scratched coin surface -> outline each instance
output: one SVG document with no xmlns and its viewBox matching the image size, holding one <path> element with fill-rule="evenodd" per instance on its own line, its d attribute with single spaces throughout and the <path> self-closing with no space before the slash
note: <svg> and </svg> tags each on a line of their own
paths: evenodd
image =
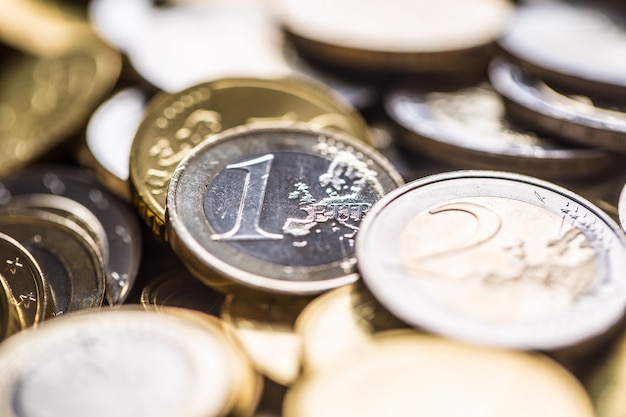
<svg viewBox="0 0 626 417">
<path fill-rule="evenodd" d="M 608 215 L 588 201 L 564 188 L 527 176 L 488 171 L 460 171 L 431 176 L 415 181 L 385 197 L 367 216 L 357 237 L 356 251 L 360 271 L 365 283 L 377 299 L 391 312 L 408 323 L 451 337 L 478 343 L 516 348 L 549 350 L 567 347 L 599 337 L 622 317 L 626 300 L 626 238 L 622 230 Z"/>
<path fill-rule="evenodd" d="M 189 269 L 200 278 L 216 271 L 236 284 L 274 292 L 302 294 L 316 293 L 355 281 L 357 277 L 353 245 L 362 220 L 375 202 L 402 183 L 400 175 L 382 155 L 356 139 L 344 135 L 310 129 L 306 123 L 291 127 L 265 128 L 240 127 L 232 129 L 194 149 L 179 165 L 173 175 L 167 197 L 169 238 L 172 246 Z"/>
<path fill-rule="evenodd" d="M 505 119 L 505 109 L 501 98 L 492 88 L 485 84 L 451 92 L 427 92 L 397 89 L 390 92 L 385 101 L 387 113 L 402 129 L 405 144 L 434 159 L 459 166 L 463 168 L 511 170 L 525 174 L 551 178 L 580 178 L 605 170 L 611 166 L 611 159 L 605 151 L 569 146 L 524 130 Z"/>
<path fill-rule="evenodd" d="M 72 166 L 41 166 L 24 171 L 17 175 L 0 182 L 0 205 L 9 205 L 14 197 L 26 194 L 55 194 L 75 200 L 93 213 L 100 222 L 106 234 L 109 256 L 105 261 L 106 269 L 106 299 L 110 305 L 121 304 L 127 297 L 138 273 L 142 244 L 142 238 L 139 221 L 136 215 L 128 205 L 122 202 L 100 186 L 89 171 Z"/>
<path fill-rule="evenodd" d="M 217 133 L 229 128 L 255 122 L 285 122 L 296 121 L 307 122 L 313 127 L 328 128 L 348 133 L 366 142 L 370 141 L 369 131 L 364 121 L 350 105 L 337 97 L 322 85 L 296 78 L 275 80 L 253 79 L 223 79 L 195 86 L 149 106 L 148 115 L 141 124 L 131 147 L 130 172 L 131 186 L 140 214 L 157 234 L 164 234 L 166 194 L 171 175 L 179 162 L 197 145 Z"/>
<path fill-rule="evenodd" d="M 558 84 L 572 91 L 591 95 L 598 94 L 616 99 L 626 97 L 626 56 L 623 52 L 626 47 L 626 21 L 618 11 L 603 10 L 592 2 L 574 4 L 558 1 L 527 2 L 519 7 L 499 42 L 502 48 L 522 65 L 536 75 Z"/>
<path fill-rule="evenodd" d="M 504 97 L 507 114 L 512 118 L 536 130 L 544 132 L 570 142 L 626 153 L 626 106 L 618 107 L 614 106 L 608 107 L 594 103 L 589 97 L 578 95 L 565 95 L 555 90 L 539 79 L 531 76 L 519 67 L 500 58 L 491 64 L 489 70 L 490 79 L 495 89 Z"/>
</svg>

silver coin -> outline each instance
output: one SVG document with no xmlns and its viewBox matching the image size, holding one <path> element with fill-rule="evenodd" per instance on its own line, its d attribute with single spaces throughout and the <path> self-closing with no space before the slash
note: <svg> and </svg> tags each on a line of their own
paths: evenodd
<svg viewBox="0 0 626 417">
<path fill-rule="evenodd" d="M 486 84 L 450 92 L 424 92 L 398 89 L 390 91 L 385 100 L 385 107 L 388 115 L 403 128 L 405 144 L 434 159 L 470 169 L 498 169 L 551 178 L 578 178 L 588 176 L 610 167 L 611 159 L 607 153 L 591 149 L 568 147 L 550 139 L 541 137 L 510 124 L 504 118 L 504 105 L 496 92 Z"/>
<path fill-rule="evenodd" d="M 461 171 L 431 176 L 408 184 L 384 197 L 372 210 L 363 223 L 357 239 L 356 253 L 362 278 L 373 294 L 386 308 L 405 322 L 451 337 L 475 343 L 525 349 L 557 350 L 597 338 L 621 319 L 626 303 L 626 236 L 614 221 L 588 201 L 564 188 L 527 176 L 493 171 Z"/>
<path fill-rule="evenodd" d="M 362 219 L 373 204 L 385 194 L 402 183 L 401 177 L 389 162 L 373 149 L 352 137 L 311 129 L 305 124 L 295 124 L 291 127 L 250 128 L 246 127 L 234 128 L 197 147 L 181 162 L 173 175 L 167 195 L 167 228 L 171 245 L 189 269 L 202 279 L 216 272 L 236 284 L 274 292 L 302 294 L 312 294 L 355 281 L 357 277 L 353 244 Z"/>
<path fill-rule="evenodd" d="M 28 194 L 37 194 L 44 193 L 64 196 L 77 201 L 93 213 L 101 223 L 105 231 L 109 249 L 109 259 L 105 260 L 106 272 L 106 297 L 109 304 L 121 304 L 127 297 L 137 275 L 141 255 L 142 237 L 137 216 L 128 206 L 118 200 L 97 184 L 90 172 L 83 169 L 66 166 L 52 166 L 32 169 L 0 182 L 0 205 L 10 204 L 14 196 Z"/>
<path fill-rule="evenodd" d="M 520 6 L 499 42 L 502 48 L 535 74 L 579 93 L 597 95 L 626 98 L 626 20 L 619 20 L 619 13 L 600 9 L 597 4 L 587 1 L 586 6 L 558 1 L 535 1 Z"/>
<path fill-rule="evenodd" d="M 583 96 L 567 96 L 554 90 L 538 79 L 528 76 L 518 67 L 504 60 L 496 60 L 490 65 L 489 74 L 493 87 L 505 98 L 506 112 L 513 118 L 537 130 L 543 131 L 566 140 L 588 146 L 593 146 L 625 153 L 626 149 L 626 112 L 614 109 L 599 107 Z"/>
</svg>

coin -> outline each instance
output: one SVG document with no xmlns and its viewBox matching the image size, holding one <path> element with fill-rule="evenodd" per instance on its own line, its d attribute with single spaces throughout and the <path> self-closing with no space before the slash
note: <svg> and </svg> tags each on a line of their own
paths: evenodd
<svg viewBox="0 0 626 417">
<path fill-rule="evenodd" d="M 107 281 L 106 297 L 110 305 L 120 304 L 126 299 L 135 280 L 139 267 L 142 243 L 140 227 L 137 217 L 127 205 L 119 201 L 99 186 L 89 171 L 71 166 L 42 166 L 22 172 L 18 175 L 0 182 L 0 205 L 10 204 L 14 196 L 40 193 L 60 195 L 74 200 L 90 210 L 97 218 L 106 232 L 109 251 L 109 259 L 105 261 Z"/>
<path fill-rule="evenodd" d="M 302 361 L 303 367 L 306 372 L 316 371 L 344 356 L 352 354 L 364 348 L 368 348 L 374 333 L 378 331 L 394 329 L 404 327 L 402 323 L 379 306 L 362 285 L 354 284 L 338 288 L 320 296 L 307 305 L 298 317 L 295 326 L 296 332 L 302 336 Z"/>
<path fill-rule="evenodd" d="M 277 14 L 290 39 L 303 55 L 332 65 L 361 70 L 395 71 L 419 73 L 430 72 L 465 74 L 477 72 L 484 68 L 493 50 L 494 43 L 503 30 L 512 8 L 510 2 L 499 0 L 474 0 L 470 1 L 450 0 L 436 2 L 396 0 L 388 1 L 344 1 L 339 4 L 330 0 L 324 1 L 283 0 L 277 3 Z"/>
<path fill-rule="evenodd" d="M 357 237 L 356 250 L 359 268 L 365 283 L 377 299 L 392 313 L 409 324 L 451 337 L 475 343 L 526 349 L 557 350 L 596 340 L 622 317 L 626 300 L 626 284 L 623 279 L 626 266 L 626 235 L 610 217 L 588 201 L 568 190 L 534 178 L 510 173 L 485 171 L 460 171 L 427 177 L 413 182 L 387 196 L 376 205 L 366 218 Z"/>
<path fill-rule="evenodd" d="M 326 127 L 349 133 L 366 142 L 371 141 L 366 124 L 353 108 L 321 85 L 300 79 L 265 80 L 261 79 L 222 79 L 190 88 L 150 106 L 147 116 L 140 126 L 131 148 L 130 177 L 135 203 L 140 213 L 154 232 L 162 236 L 164 232 L 166 193 L 171 176 L 178 163 L 200 142 L 225 129 L 254 122 L 305 121 L 318 128 Z"/>
<path fill-rule="evenodd" d="M 578 2 L 574 4 L 553 2 L 528 2 L 518 8 L 499 43 L 502 48 L 520 65 L 542 79 L 560 85 L 574 93 L 589 95 L 600 95 L 618 102 L 626 98 L 626 55 L 622 52 L 626 46 L 626 22 L 617 12 L 600 8 L 596 2 Z"/>
<path fill-rule="evenodd" d="M 131 144 L 145 113 L 148 97 L 143 91 L 135 87 L 129 87 L 118 92 L 100 106 L 92 115 L 87 126 L 86 137 L 86 146 L 80 155 L 81 163 L 93 169 L 100 183 L 124 200 L 130 202 L 131 198 L 129 182 L 129 165 Z"/>
<path fill-rule="evenodd" d="M 514 65 L 502 60 L 497 60 L 490 67 L 490 79 L 495 89 L 504 97 L 507 114 L 516 120 L 537 130 L 543 131 L 568 141 L 588 146 L 593 146 L 622 153 L 626 153 L 626 142 L 624 138 L 626 131 L 626 112 L 619 110 L 597 106 L 587 98 L 580 96 L 571 97 L 557 92 L 538 79 L 530 77 Z"/>
<path fill-rule="evenodd" d="M 94 309 L 100 307 L 104 298 L 105 286 L 104 261 L 96 244 L 84 230 L 70 220 L 56 214 L 36 209 L 19 208 L 13 211 L 6 208 L 0 210 L 0 231 L 13 237 L 21 243 L 35 246 L 47 255 L 46 265 L 49 265 L 51 256 L 61 262 L 64 268 L 60 272 L 67 272 L 67 275 L 52 275 L 59 270 L 43 271 L 55 300 L 59 300 L 59 305 L 55 307 L 54 315 L 59 315 L 71 311 L 87 309 Z M 48 271 L 51 275 L 45 275 Z"/>
<path fill-rule="evenodd" d="M 306 376 L 287 392 L 283 410 L 284 417 L 384 416 L 428 416 L 453 417 L 473 415 L 487 417 L 508 415 L 593 417 L 594 413 L 588 396 L 578 381 L 560 366 L 543 356 L 467 345 L 409 331 L 387 333 L 376 337 L 370 349 L 355 353 Z"/>
<path fill-rule="evenodd" d="M 38 264 L 32 256 L 17 240 L 6 234 L 0 233 L 0 252 L 3 258 L 3 268 L 0 273 L 5 280 L 10 290 L 8 294 L 12 294 L 12 301 L 17 308 L 21 328 L 36 326 L 49 316 L 51 301 L 47 287 L 47 283 Z"/>
<path fill-rule="evenodd" d="M 241 343 L 248 356 L 258 371 L 272 380 L 284 386 L 289 385 L 295 381 L 300 373 L 302 341 L 300 336 L 294 330 L 294 324 L 298 315 L 310 301 L 310 297 L 289 297 L 274 295 L 261 295 L 252 293 L 248 294 L 227 295 L 220 314 L 221 318 L 234 327 L 236 337 Z"/>
<path fill-rule="evenodd" d="M 428 157 L 465 168 L 511 170 L 520 173 L 548 178 L 579 178 L 592 175 L 609 168 L 612 161 L 608 153 L 591 149 L 568 147 L 556 141 L 541 137 L 513 125 L 504 119 L 504 106 L 498 94 L 486 84 L 449 92 L 424 92 L 401 89 L 392 90 L 385 99 L 386 112 L 403 130 L 403 138 L 407 146 Z"/>
<path fill-rule="evenodd" d="M 32 416 L 48 413 L 67 416 L 128 416 L 149 415 L 154 417 L 175 415 L 194 416 L 250 415 L 255 404 L 247 402 L 247 410 L 241 409 L 243 397 L 258 388 L 253 372 L 218 324 L 189 311 L 166 314 L 127 309 L 120 309 L 84 314 L 71 314 L 46 323 L 35 332 L 22 332 L 0 346 L 0 397 L 0 414 L 6 416 Z"/>
<path fill-rule="evenodd" d="M 400 176 L 384 157 L 358 140 L 348 136 L 311 129 L 305 123 L 291 126 L 260 128 L 242 127 L 234 128 L 195 148 L 178 166 L 172 177 L 167 199 L 169 236 L 172 247 L 185 265 L 201 279 L 216 272 L 235 284 L 266 291 L 290 294 L 312 294 L 354 282 L 357 278 L 353 244 L 362 219 L 376 201 L 402 183 Z"/>
<path fill-rule="evenodd" d="M 2 274 L 0 274 L 0 341 L 22 329 L 19 313 L 16 305 L 13 301 L 14 297 L 10 288 L 6 280 Z"/>
<path fill-rule="evenodd" d="M 159 276 L 149 282 L 142 291 L 140 301 L 146 310 L 160 311 L 164 307 L 177 307 L 191 309 L 215 316 L 219 316 L 221 307 L 223 303 L 223 295 L 200 282 L 184 268 L 180 267 L 163 273 Z"/>
</svg>

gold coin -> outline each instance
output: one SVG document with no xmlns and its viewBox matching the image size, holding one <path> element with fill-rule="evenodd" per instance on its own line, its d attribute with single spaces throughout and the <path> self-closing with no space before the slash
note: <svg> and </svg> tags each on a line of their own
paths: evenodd
<svg viewBox="0 0 626 417">
<path fill-rule="evenodd" d="M 155 233 L 164 236 L 166 196 L 168 184 L 177 165 L 196 145 L 217 133 L 229 128 L 252 123 L 307 121 L 312 127 L 333 129 L 348 133 L 366 142 L 371 143 L 368 129 L 364 121 L 350 105 L 341 100 L 322 85 L 294 78 L 273 80 L 261 79 L 233 79 L 218 80 L 198 85 L 150 104 L 145 118 L 138 130 L 131 148 L 129 173 L 134 201 L 141 215 Z"/>
<path fill-rule="evenodd" d="M 467 416 L 496 417 L 514 415 L 540 417 L 544 416 L 593 417 L 594 413 L 588 396 L 580 384 L 563 368 L 545 357 L 526 353 L 466 345 L 432 336 L 418 334 L 412 331 L 394 331 L 375 337 L 370 349 L 345 357 L 303 378 L 287 392 L 283 409 L 285 417 L 384 416 L 423 416 L 456 417 Z"/>
<path fill-rule="evenodd" d="M 246 399 L 260 388 L 251 377 L 254 373 L 218 323 L 208 320 L 208 316 L 185 310 L 164 314 L 121 308 L 93 313 L 75 313 L 47 322 L 36 331 L 24 331 L 0 345 L 0 415 L 7 416 L 40 415 L 44 412 L 50 415 L 103 417 L 113 415 L 121 417 L 149 416 L 154 417 L 178 416 L 193 417 L 222 416 L 245 416 L 251 414 L 256 402 Z"/>
<path fill-rule="evenodd" d="M 0 273 L 0 341 L 22 329 L 20 317 L 16 305 L 13 301 L 13 297 L 14 297 L 6 279 Z"/>
<path fill-rule="evenodd" d="M 28 250 L 21 245 L 18 241 L 6 234 L 0 232 L 0 253 L 2 253 L 2 266 L 0 273 L 8 285 L 12 297 L 11 301 L 16 305 L 20 320 L 20 326 L 24 328 L 38 325 L 49 315 L 51 299 L 47 283 L 39 266 Z"/>
<path fill-rule="evenodd" d="M 250 294 L 227 295 L 221 313 L 222 319 L 233 325 L 237 337 L 247 354 L 258 371 L 272 380 L 282 385 L 288 385 L 295 381 L 300 372 L 301 362 L 301 337 L 294 330 L 294 324 L 297 317 L 311 298 L 248 293 Z"/>
</svg>

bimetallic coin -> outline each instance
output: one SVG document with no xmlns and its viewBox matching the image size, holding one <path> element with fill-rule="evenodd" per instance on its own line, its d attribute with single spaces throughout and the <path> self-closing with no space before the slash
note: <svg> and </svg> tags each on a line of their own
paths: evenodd
<svg viewBox="0 0 626 417">
<path fill-rule="evenodd" d="M 106 232 L 106 239 L 108 243 L 109 257 L 105 262 L 106 272 L 106 298 L 110 305 L 120 304 L 126 299 L 135 280 L 139 267 L 142 243 L 140 225 L 136 215 L 127 205 L 118 200 L 101 187 L 88 170 L 67 166 L 45 166 L 24 171 L 18 175 L 0 182 L 0 205 L 9 205 L 14 197 L 29 194 L 53 194 L 63 196 L 74 200 L 85 207 L 95 215 Z"/>
<path fill-rule="evenodd" d="M 44 264 L 50 266 L 50 255 L 61 262 L 64 268 L 60 269 L 55 264 L 53 270 L 43 271 L 55 299 L 60 301 L 55 308 L 54 316 L 77 310 L 94 309 L 101 306 L 104 298 L 105 285 L 104 261 L 96 244 L 84 230 L 74 222 L 55 214 L 41 210 L 20 208 L 15 210 L 4 208 L 0 211 L 0 231 L 14 237 L 24 245 L 28 244 L 41 249 L 32 255 L 43 252 L 45 257 Z M 45 275 L 46 272 L 51 272 L 49 276 Z M 51 275 L 56 272 L 62 275 Z"/>
<path fill-rule="evenodd" d="M 169 238 L 173 249 L 199 280 L 217 272 L 235 284 L 273 292 L 292 294 L 313 294 L 353 282 L 357 279 L 353 245 L 362 220 L 375 202 L 402 183 L 401 177 L 384 157 L 358 140 L 348 136 L 310 129 L 303 123 L 292 127 L 258 128 L 244 127 L 234 128 L 195 148 L 178 166 L 172 177 L 167 197 Z"/>
<path fill-rule="evenodd" d="M 294 78 L 273 80 L 253 79 L 223 79 L 198 85 L 150 105 L 147 116 L 142 123 L 131 147 L 130 177 L 134 200 L 142 216 L 155 233 L 164 235 L 166 195 L 171 176 L 178 163 L 197 145 L 225 129 L 251 123 L 304 121 L 316 128 L 328 128 L 348 133 L 366 142 L 370 142 L 369 132 L 364 121 L 352 107 L 322 85 Z"/>
<path fill-rule="evenodd" d="M 387 113 L 402 129 L 405 144 L 428 157 L 466 169 L 494 169 L 511 171 L 548 178 L 580 178 L 595 174 L 610 167 L 612 160 L 607 152 L 591 149 L 568 147 L 556 141 L 540 137 L 531 132 L 522 130 L 504 119 L 504 105 L 498 94 L 487 85 L 483 85 L 450 92 L 424 92 L 398 89 L 390 92 L 386 98 L 385 105 Z"/>
<path fill-rule="evenodd" d="M 331 0 L 315 1 L 293 0 L 282 0 L 277 3 L 277 13 L 292 42 L 304 55 L 329 64 L 357 69 L 427 73 L 437 72 L 444 73 L 475 72 L 485 67 L 493 50 L 494 43 L 504 28 L 512 8 L 510 2 L 503 0 L 448 0 L 435 2 L 398 0 L 361 2 L 357 0 L 337 2 Z"/>
<path fill-rule="evenodd" d="M 288 386 L 296 380 L 300 373 L 301 363 L 302 341 L 300 335 L 294 331 L 294 324 L 298 316 L 306 305 L 311 301 L 310 297 L 292 297 L 252 293 L 246 294 L 227 295 L 220 314 L 221 318 L 234 327 L 235 335 L 255 367 L 259 372 L 274 381 L 284 386 Z"/>
<path fill-rule="evenodd" d="M 451 337 L 476 343 L 524 349 L 558 350 L 594 341 L 622 318 L 626 301 L 626 235 L 611 218 L 587 200 L 561 187 L 528 176 L 488 171 L 460 171 L 426 177 L 391 193 L 376 205 L 366 218 L 357 237 L 356 250 L 361 275 L 373 295 L 392 313 L 409 324 Z"/>
<path fill-rule="evenodd" d="M 623 230 L 626 231 L 626 184 L 620 193 L 618 207 L 619 217 L 619 221 L 621 225 Z"/>
<path fill-rule="evenodd" d="M 224 296 L 208 286 L 200 282 L 184 268 L 180 267 L 166 272 L 149 282 L 144 288 L 140 297 L 140 302 L 146 310 L 160 311 L 165 307 L 175 307 L 191 309 L 215 316 L 219 316 L 221 307 L 223 303 Z"/>
<path fill-rule="evenodd" d="M 47 283 L 37 262 L 27 250 L 11 236 L 0 233 L 0 252 L 3 258 L 0 273 L 6 282 L 10 290 L 8 293 L 12 295 L 12 302 L 16 304 L 21 328 L 36 326 L 49 316 L 51 299 L 47 287 Z"/>
<path fill-rule="evenodd" d="M 175 415 L 188 416 L 246 416 L 252 414 L 255 403 L 243 397 L 259 389 L 258 380 L 239 350 L 231 342 L 219 324 L 198 313 L 173 310 L 171 315 L 128 309 L 118 309 L 86 314 L 72 314 L 47 322 L 35 332 L 23 332 L 10 339 L 0 347 L 0 414 L 9 417 L 56 415 L 74 417 L 87 415 L 101 417 L 113 415 L 122 417 L 143 416 L 162 417 Z"/>
<path fill-rule="evenodd" d="M 13 296 L 12 291 L 3 275 L 0 273 L 0 341 L 1 341 L 22 329 L 22 325 L 17 307 Z"/>
<path fill-rule="evenodd" d="M 81 162 L 95 170 L 99 181 L 111 191 L 126 201 L 130 202 L 131 198 L 129 182 L 129 164 L 131 144 L 145 113 L 148 96 L 138 88 L 131 87 L 118 92 L 95 111 L 91 117 L 87 126 L 85 151 L 81 153 Z"/>
<path fill-rule="evenodd" d="M 516 66 L 503 60 L 497 60 L 490 65 L 489 75 L 494 88 L 504 97 L 507 114 L 525 124 L 532 127 L 536 130 L 545 132 L 571 142 L 626 153 L 626 110 L 600 107 L 587 98 L 580 96 L 568 96 L 555 91 L 540 80 L 529 76 Z"/>
<path fill-rule="evenodd" d="M 468 345 L 408 331 L 400 331 L 376 336 L 370 349 L 350 355 L 304 377 L 287 392 L 283 410 L 284 417 L 320 417 L 359 416 L 363 417 L 406 416 L 424 417 L 428 416 L 451 417 L 467 416 L 498 417 L 509 415 L 548 417 L 557 416 L 594 417 L 593 409 L 588 396 L 578 381 L 563 368 L 544 356 Z"/>
<path fill-rule="evenodd" d="M 601 9 L 596 2 L 572 4 L 561 1 L 528 2 L 519 7 L 499 42 L 501 47 L 519 64 L 541 78 L 561 86 L 575 93 L 590 95 L 601 95 L 619 102 L 626 98 L 626 56 L 623 52 L 626 47 L 626 22 L 618 12 Z"/>
</svg>

